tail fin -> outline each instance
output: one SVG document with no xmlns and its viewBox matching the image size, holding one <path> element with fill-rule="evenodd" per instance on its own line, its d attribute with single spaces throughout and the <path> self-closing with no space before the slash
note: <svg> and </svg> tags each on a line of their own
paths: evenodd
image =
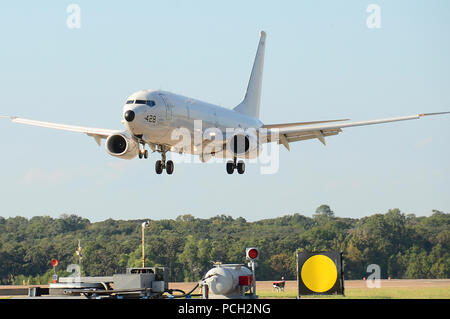
<svg viewBox="0 0 450 319">
<path fill-rule="evenodd" d="M 259 43 L 251 74 L 245 96 L 243 100 L 239 105 L 234 108 L 234 111 L 256 118 L 260 118 L 259 117 L 261 94 L 262 82 L 264 59 L 265 47 L 266 33 L 262 30 Z"/>
</svg>

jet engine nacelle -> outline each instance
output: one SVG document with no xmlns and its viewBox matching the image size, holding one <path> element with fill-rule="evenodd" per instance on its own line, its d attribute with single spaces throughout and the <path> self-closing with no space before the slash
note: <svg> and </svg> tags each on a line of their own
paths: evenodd
<svg viewBox="0 0 450 319">
<path fill-rule="evenodd" d="M 111 135 L 106 139 L 105 147 L 107 152 L 111 155 L 119 158 L 126 159 L 131 159 L 137 156 L 139 151 L 139 144 L 134 140 L 124 133 L 117 134 Z"/>
<path fill-rule="evenodd" d="M 244 131 L 242 132 L 238 132 L 234 134 L 228 139 L 227 144 L 227 151 L 233 155 L 240 158 L 254 158 L 259 156 L 260 145 L 256 133 Z"/>
</svg>

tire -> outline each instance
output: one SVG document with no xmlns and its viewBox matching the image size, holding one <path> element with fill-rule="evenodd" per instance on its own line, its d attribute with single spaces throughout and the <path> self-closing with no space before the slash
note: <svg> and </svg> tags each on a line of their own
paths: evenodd
<svg viewBox="0 0 450 319">
<path fill-rule="evenodd" d="M 237 165 L 237 170 L 239 174 L 243 174 L 245 171 L 245 163 L 243 161 L 239 161 Z"/>
<path fill-rule="evenodd" d="M 143 155 L 141 151 L 139 151 L 138 155 L 139 159 L 142 159 Z"/>
<path fill-rule="evenodd" d="M 174 164 L 172 160 L 170 160 L 166 162 L 166 173 L 170 175 L 173 173 L 174 169 Z"/>
<path fill-rule="evenodd" d="M 157 174 L 161 174 L 163 170 L 162 162 L 161 160 L 157 160 L 155 164 L 155 170 Z"/>
<path fill-rule="evenodd" d="M 228 174 L 233 174 L 234 170 L 234 163 L 232 161 L 228 161 L 226 164 L 226 169 Z"/>
<path fill-rule="evenodd" d="M 147 159 L 148 157 L 148 150 L 145 150 L 144 153 L 144 158 Z"/>
</svg>

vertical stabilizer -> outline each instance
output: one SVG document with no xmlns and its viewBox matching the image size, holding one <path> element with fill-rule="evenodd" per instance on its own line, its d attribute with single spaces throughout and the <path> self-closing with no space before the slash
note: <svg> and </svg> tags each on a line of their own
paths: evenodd
<svg viewBox="0 0 450 319">
<path fill-rule="evenodd" d="M 233 109 L 238 112 L 255 118 L 259 118 L 260 106 L 262 83 L 264 60 L 265 47 L 266 33 L 262 30 L 259 43 L 251 74 L 245 96 L 243 100 L 239 105 Z"/>
</svg>

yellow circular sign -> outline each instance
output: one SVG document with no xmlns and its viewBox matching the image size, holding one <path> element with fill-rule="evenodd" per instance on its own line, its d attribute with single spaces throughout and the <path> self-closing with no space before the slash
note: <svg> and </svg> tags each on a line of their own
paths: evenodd
<svg viewBox="0 0 450 319">
<path fill-rule="evenodd" d="M 324 255 L 315 255 L 306 260 L 306 261 L 303 265 L 301 272 L 301 277 L 303 282 L 307 288 L 314 292 L 319 292 L 317 293 L 325 292 L 331 289 L 334 285 L 337 279 L 337 269 L 335 263 L 328 257 Z"/>
</svg>

